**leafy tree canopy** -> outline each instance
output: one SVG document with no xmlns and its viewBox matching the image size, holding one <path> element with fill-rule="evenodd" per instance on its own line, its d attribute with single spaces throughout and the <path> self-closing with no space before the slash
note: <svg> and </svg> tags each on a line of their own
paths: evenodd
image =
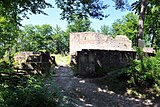
<svg viewBox="0 0 160 107">
<path fill-rule="evenodd" d="M 24 26 L 24 29 L 22 31 L 20 36 L 19 37 L 19 51 L 32 51 L 45 50 L 50 51 L 50 48 L 52 51 L 52 47 L 50 46 L 52 37 L 51 37 L 53 33 L 52 27 L 49 25 L 45 24 L 41 26 L 37 25 L 33 26 L 34 25 L 28 25 Z"/>
<path fill-rule="evenodd" d="M 136 44 L 137 30 L 138 16 L 132 13 L 128 13 L 127 15 L 123 16 L 123 18 L 121 19 L 117 19 L 112 25 L 112 31 L 113 35 L 124 35 L 128 36 L 130 40 L 132 40 L 134 47 Z"/>
<path fill-rule="evenodd" d="M 124 10 L 125 9 L 130 10 L 131 8 L 127 0 L 113 0 L 115 3 L 115 7 L 116 9 L 120 9 Z"/>
<path fill-rule="evenodd" d="M 79 18 L 75 16 L 74 19 L 74 21 L 68 24 L 67 29 L 68 27 L 67 31 L 68 29 L 68 32 L 81 32 L 90 31 L 91 29 L 90 24 L 91 26 L 91 21 L 87 18 L 82 19 L 80 18 L 79 20 Z"/>
<path fill-rule="evenodd" d="M 107 8 L 108 6 L 109 5 L 105 5 L 102 0 L 55 0 L 58 7 L 59 8 L 62 10 L 62 14 L 61 12 L 62 19 L 67 19 L 69 21 L 73 21 L 75 15 L 79 17 L 77 18 L 82 18 L 86 17 L 85 18 L 90 16 L 91 17 L 101 19 L 108 16 L 109 15 L 105 15 L 103 12 L 103 10 Z"/>
<path fill-rule="evenodd" d="M 36 26 L 30 25 L 25 25 L 23 29 L 22 28 L 21 33 L 18 39 L 17 51 L 36 51 L 45 50 L 49 52 L 54 53 L 68 52 L 69 50 L 69 34 L 63 31 L 58 25 L 54 28 L 51 28 L 53 27 L 47 24 L 43 24 L 45 25 L 34 25 Z"/>
<path fill-rule="evenodd" d="M 48 3 L 44 0 L 0 0 L 0 14 L 3 16 L 12 16 L 12 17 L 16 23 L 19 19 L 22 19 L 18 16 L 21 15 L 24 17 L 27 17 L 28 18 L 27 14 L 29 13 L 30 14 L 47 14 L 43 11 L 41 10 L 44 9 L 48 7 L 52 7 L 53 6 L 49 3 Z"/>
<path fill-rule="evenodd" d="M 100 27 L 100 31 L 97 31 L 105 35 L 110 35 L 110 27 L 106 25 L 104 25 Z"/>
<path fill-rule="evenodd" d="M 16 25 L 16 24 L 11 22 L 12 20 L 12 18 L 9 18 L 9 20 L 2 16 L 0 16 L 0 57 L 1 59 L 6 52 L 7 51 L 9 52 L 15 44 L 17 40 L 19 30 L 18 29 Z"/>
</svg>

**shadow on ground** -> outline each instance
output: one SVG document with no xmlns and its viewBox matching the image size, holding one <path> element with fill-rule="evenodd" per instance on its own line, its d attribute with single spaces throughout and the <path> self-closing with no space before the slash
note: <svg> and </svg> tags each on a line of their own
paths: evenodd
<svg viewBox="0 0 160 107">
<path fill-rule="evenodd" d="M 84 78 L 76 77 L 73 75 L 73 71 L 68 67 L 58 66 L 60 67 L 56 67 L 55 73 L 56 72 L 55 76 L 53 78 L 59 89 L 68 100 L 66 100 L 70 102 L 73 107 L 147 107 L 154 107 L 152 106 L 156 107 L 160 106 L 160 105 L 152 103 L 152 101 L 148 100 L 144 100 L 138 99 L 131 97 L 125 96 L 123 95 L 125 91 L 126 91 L 124 86 L 118 81 L 110 78 L 105 77 L 97 78 Z M 108 82 L 110 81 L 114 81 L 112 83 Z M 111 84 L 114 82 L 115 82 L 115 84 Z M 126 81 L 122 81 L 120 82 L 124 82 Z"/>
</svg>

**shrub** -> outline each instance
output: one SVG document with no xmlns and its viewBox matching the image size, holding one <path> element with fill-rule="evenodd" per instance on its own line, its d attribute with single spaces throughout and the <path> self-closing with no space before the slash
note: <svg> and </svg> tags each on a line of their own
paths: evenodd
<svg viewBox="0 0 160 107">
<path fill-rule="evenodd" d="M 148 57 L 140 56 L 141 55 L 143 54 L 139 54 L 140 58 L 139 56 L 139 60 L 135 60 L 133 61 L 133 65 L 128 68 L 125 68 L 121 69 L 121 73 L 120 76 L 130 77 L 128 78 L 130 78 L 129 83 L 136 85 L 147 85 L 154 86 L 156 83 L 159 87 L 160 83 L 160 52 L 159 52 L 155 55 L 157 56 L 152 57 Z"/>
<path fill-rule="evenodd" d="M 31 77 L 27 82 L 25 86 L 20 85 L 18 86 L 9 85 L 6 83 L 1 84 L 0 87 L 0 107 L 55 107 L 59 105 L 60 96 L 59 95 L 56 91 L 49 91 L 43 84 L 43 80 L 39 78 Z"/>
</svg>

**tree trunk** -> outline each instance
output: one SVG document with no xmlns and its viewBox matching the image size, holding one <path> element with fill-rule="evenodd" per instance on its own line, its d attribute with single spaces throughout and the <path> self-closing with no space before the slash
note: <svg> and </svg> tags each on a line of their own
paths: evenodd
<svg viewBox="0 0 160 107">
<path fill-rule="evenodd" d="M 140 41 L 141 42 L 144 40 L 144 36 L 143 31 L 144 25 L 145 13 L 147 4 L 147 0 L 141 0 L 141 4 L 139 5 L 141 5 L 139 18 L 138 23 L 138 33 L 137 44 L 140 48 L 141 46 L 139 45 L 141 45 Z"/>
<path fill-rule="evenodd" d="M 155 31 L 153 27 L 153 31 L 152 34 L 153 36 L 151 40 L 151 47 L 153 47 L 154 43 L 155 35 Z"/>
</svg>

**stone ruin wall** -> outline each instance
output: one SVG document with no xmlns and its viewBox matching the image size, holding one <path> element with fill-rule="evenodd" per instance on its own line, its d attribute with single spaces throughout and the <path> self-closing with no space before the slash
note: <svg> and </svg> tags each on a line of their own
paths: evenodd
<svg viewBox="0 0 160 107">
<path fill-rule="evenodd" d="M 132 41 L 126 36 L 122 35 L 118 35 L 114 38 L 110 36 L 108 36 L 101 34 L 93 32 L 78 32 L 76 33 L 71 33 L 70 36 L 70 54 L 72 55 L 76 55 L 77 53 L 77 51 L 82 51 L 82 49 L 90 49 L 107 50 L 111 50 L 115 51 L 113 50 L 122 51 L 135 51 L 132 47 Z M 143 51 L 147 53 L 153 53 L 156 51 L 153 48 L 149 47 L 143 47 Z"/>
<path fill-rule="evenodd" d="M 28 71 L 34 73 L 42 74 L 47 73 L 50 71 L 51 64 L 56 65 L 55 58 L 55 57 L 50 55 L 50 53 L 46 52 L 37 52 L 27 51 L 23 51 L 25 52 L 21 52 L 17 53 L 14 57 L 14 61 L 15 61 L 14 67 L 17 71 L 19 70 Z"/>
<path fill-rule="evenodd" d="M 132 41 L 127 38 L 127 37 L 122 35 L 118 35 L 114 38 L 110 36 L 106 36 L 102 34 L 91 32 L 81 32 L 77 33 L 71 33 L 70 36 L 70 52 L 72 59 L 71 58 L 71 63 L 75 66 L 76 70 L 75 69 L 75 74 L 82 75 L 94 75 L 98 71 L 108 72 L 108 69 L 115 68 L 125 67 L 130 65 L 132 64 L 132 60 L 136 58 L 136 52 L 132 47 Z M 148 54 L 154 52 L 153 48 L 150 48 L 145 47 L 144 46 L 143 51 Z"/>
<path fill-rule="evenodd" d="M 70 51 L 71 55 L 75 55 L 77 51 L 82 51 L 82 49 L 92 49 L 107 50 L 111 50 L 128 51 L 133 51 L 132 47 L 132 43 L 131 40 L 129 40 L 126 36 L 120 35 L 119 35 L 114 38 L 110 36 L 105 36 L 105 35 L 93 32 L 81 32 L 77 33 L 71 33 L 70 36 Z"/>
<path fill-rule="evenodd" d="M 15 69 L 16 68 L 23 68 L 22 63 L 26 63 L 26 61 L 29 56 L 35 54 L 31 51 L 27 51 L 23 52 L 20 52 L 14 56 L 14 60 L 16 63 Z"/>
</svg>

